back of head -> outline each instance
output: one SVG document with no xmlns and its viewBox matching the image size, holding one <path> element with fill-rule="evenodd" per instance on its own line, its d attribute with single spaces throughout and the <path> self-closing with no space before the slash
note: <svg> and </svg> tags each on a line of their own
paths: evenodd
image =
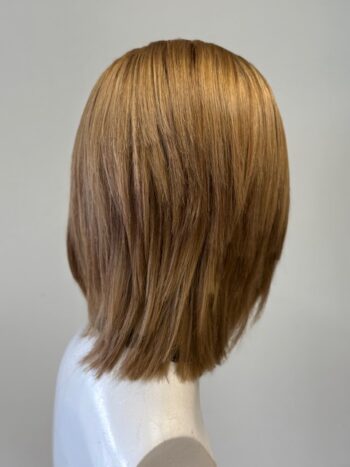
<svg viewBox="0 0 350 467">
<path fill-rule="evenodd" d="M 133 49 L 114 61 L 101 75 L 90 94 L 79 124 L 72 155 L 70 203 L 67 231 L 67 250 L 70 268 L 88 302 L 89 324 L 85 334 L 95 335 L 95 345 L 82 361 L 99 376 L 113 369 L 118 361 L 119 376 L 130 380 L 160 378 L 167 374 L 170 360 L 176 360 L 176 372 L 183 381 L 195 379 L 222 362 L 246 329 L 250 317 L 257 319 L 265 304 L 276 265 L 281 254 L 287 227 L 289 206 L 289 176 L 286 140 L 282 120 L 271 89 L 262 74 L 247 60 L 217 45 L 197 40 L 174 39 L 154 42 L 144 47 Z"/>
</svg>

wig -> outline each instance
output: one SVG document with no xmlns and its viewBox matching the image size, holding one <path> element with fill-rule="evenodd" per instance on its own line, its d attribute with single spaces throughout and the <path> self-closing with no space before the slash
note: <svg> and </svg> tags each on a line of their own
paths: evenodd
<svg viewBox="0 0 350 467">
<path fill-rule="evenodd" d="M 66 238 L 69 265 L 73 276 L 87 300 L 88 323 L 83 335 L 94 337 L 92 349 L 80 362 L 98 377 L 116 368 L 120 378 L 149 380 L 165 377 L 173 360 L 180 380 L 193 380 L 222 363 L 243 334 L 250 320 L 256 321 L 264 308 L 277 262 L 280 258 L 288 223 L 289 202 L 289 171 L 286 139 L 282 119 L 270 86 L 260 72 L 246 59 L 218 45 L 198 40 L 174 39 L 151 42 L 143 47 L 132 49 L 114 61 L 99 77 L 85 105 L 77 131 L 72 154 L 69 210 Z"/>
</svg>

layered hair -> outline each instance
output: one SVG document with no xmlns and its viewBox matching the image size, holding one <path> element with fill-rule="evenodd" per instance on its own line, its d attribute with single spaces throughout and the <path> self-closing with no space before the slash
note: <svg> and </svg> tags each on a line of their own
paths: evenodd
<svg viewBox="0 0 350 467">
<path fill-rule="evenodd" d="M 173 39 L 152 42 L 143 47 L 132 49 L 116 60 L 101 74 L 92 90 L 82 114 L 74 143 L 71 166 L 70 201 L 66 240 L 69 265 L 73 276 L 87 300 L 89 320 L 84 335 L 93 337 L 93 346 L 80 362 L 95 373 L 96 377 L 117 368 L 118 377 L 130 380 L 160 378 L 165 376 L 172 361 L 181 380 L 194 380 L 224 361 L 245 330 L 250 319 L 256 322 L 265 305 L 276 266 L 280 258 L 287 228 L 289 207 L 289 175 L 286 139 L 282 119 L 270 86 L 254 65 L 241 56 L 215 44 L 197 40 Z"/>
</svg>

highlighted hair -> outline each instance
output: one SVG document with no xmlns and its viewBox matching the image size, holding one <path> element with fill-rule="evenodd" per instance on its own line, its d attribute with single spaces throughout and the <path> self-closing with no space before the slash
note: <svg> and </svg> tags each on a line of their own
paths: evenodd
<svg viewBox="0 0 350 467">
<path fill-rule="evenodd" d="M 130 380 L 160 378 L 166 375 L 171 361 L 176 361 L 176 371 L 181 380 L 193 380 L 222 363 L 245 330 L 250 317 L 258 319 L 265 304 L 276 265 L 280 257 L 287 228 L 289 205 L 289 172 L 286 140 L 282 120 L 271 89 L 262 74 L 247 60 L 217 45 L 199 40 L 172 39 L 153 42 L 144 47 L 131 50 L 116 60 L 102 73 L 92 90 L 83 112 L 77 132 L 72 155 L 70 198 L 67 232 L 67 253 L 72 274 L 87 300 L 89 320 L 85 335 L 94 336 L 94 345 L 81 362 L 94 371 L 97 377 L 118 367 L 119 376 Z"/>
</svg>

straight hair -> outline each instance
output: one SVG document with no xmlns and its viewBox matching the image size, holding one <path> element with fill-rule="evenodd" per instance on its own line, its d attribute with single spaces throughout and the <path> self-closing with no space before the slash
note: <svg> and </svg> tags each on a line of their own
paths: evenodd
<svg viewBox="0 0 350 467">
<path fill-rule="evenodd" d="M 69 265 L 73 276 L 87 300 L 89 321 L 83 335 L 95 338 L 91 350 L 81 361 L 85 368 L 93 370 L 97 378 L 107 372 L 118 369 L 118 377 L 130 380 L 160 378 L 167 375 L 169 364 L 175 362 L 177 374 L 182 381 L 194 380 L 223 362 L 243 334 L 250 319 L 256 322 L 265 305 L 276 266 L 281 254 L 287 228 L 289 205 L 289 174 L 286 138 L 280 113 L 270 86 L 255 66 L 242 57 L 218 45 L 198 40 L 173 39 L 153 42 L 143 47 L 132 49 L 114 61 L 99 77 L 88 98 L 79 123 L 72 154 L 70 196 L 66 242 Z"/>
</svg>

